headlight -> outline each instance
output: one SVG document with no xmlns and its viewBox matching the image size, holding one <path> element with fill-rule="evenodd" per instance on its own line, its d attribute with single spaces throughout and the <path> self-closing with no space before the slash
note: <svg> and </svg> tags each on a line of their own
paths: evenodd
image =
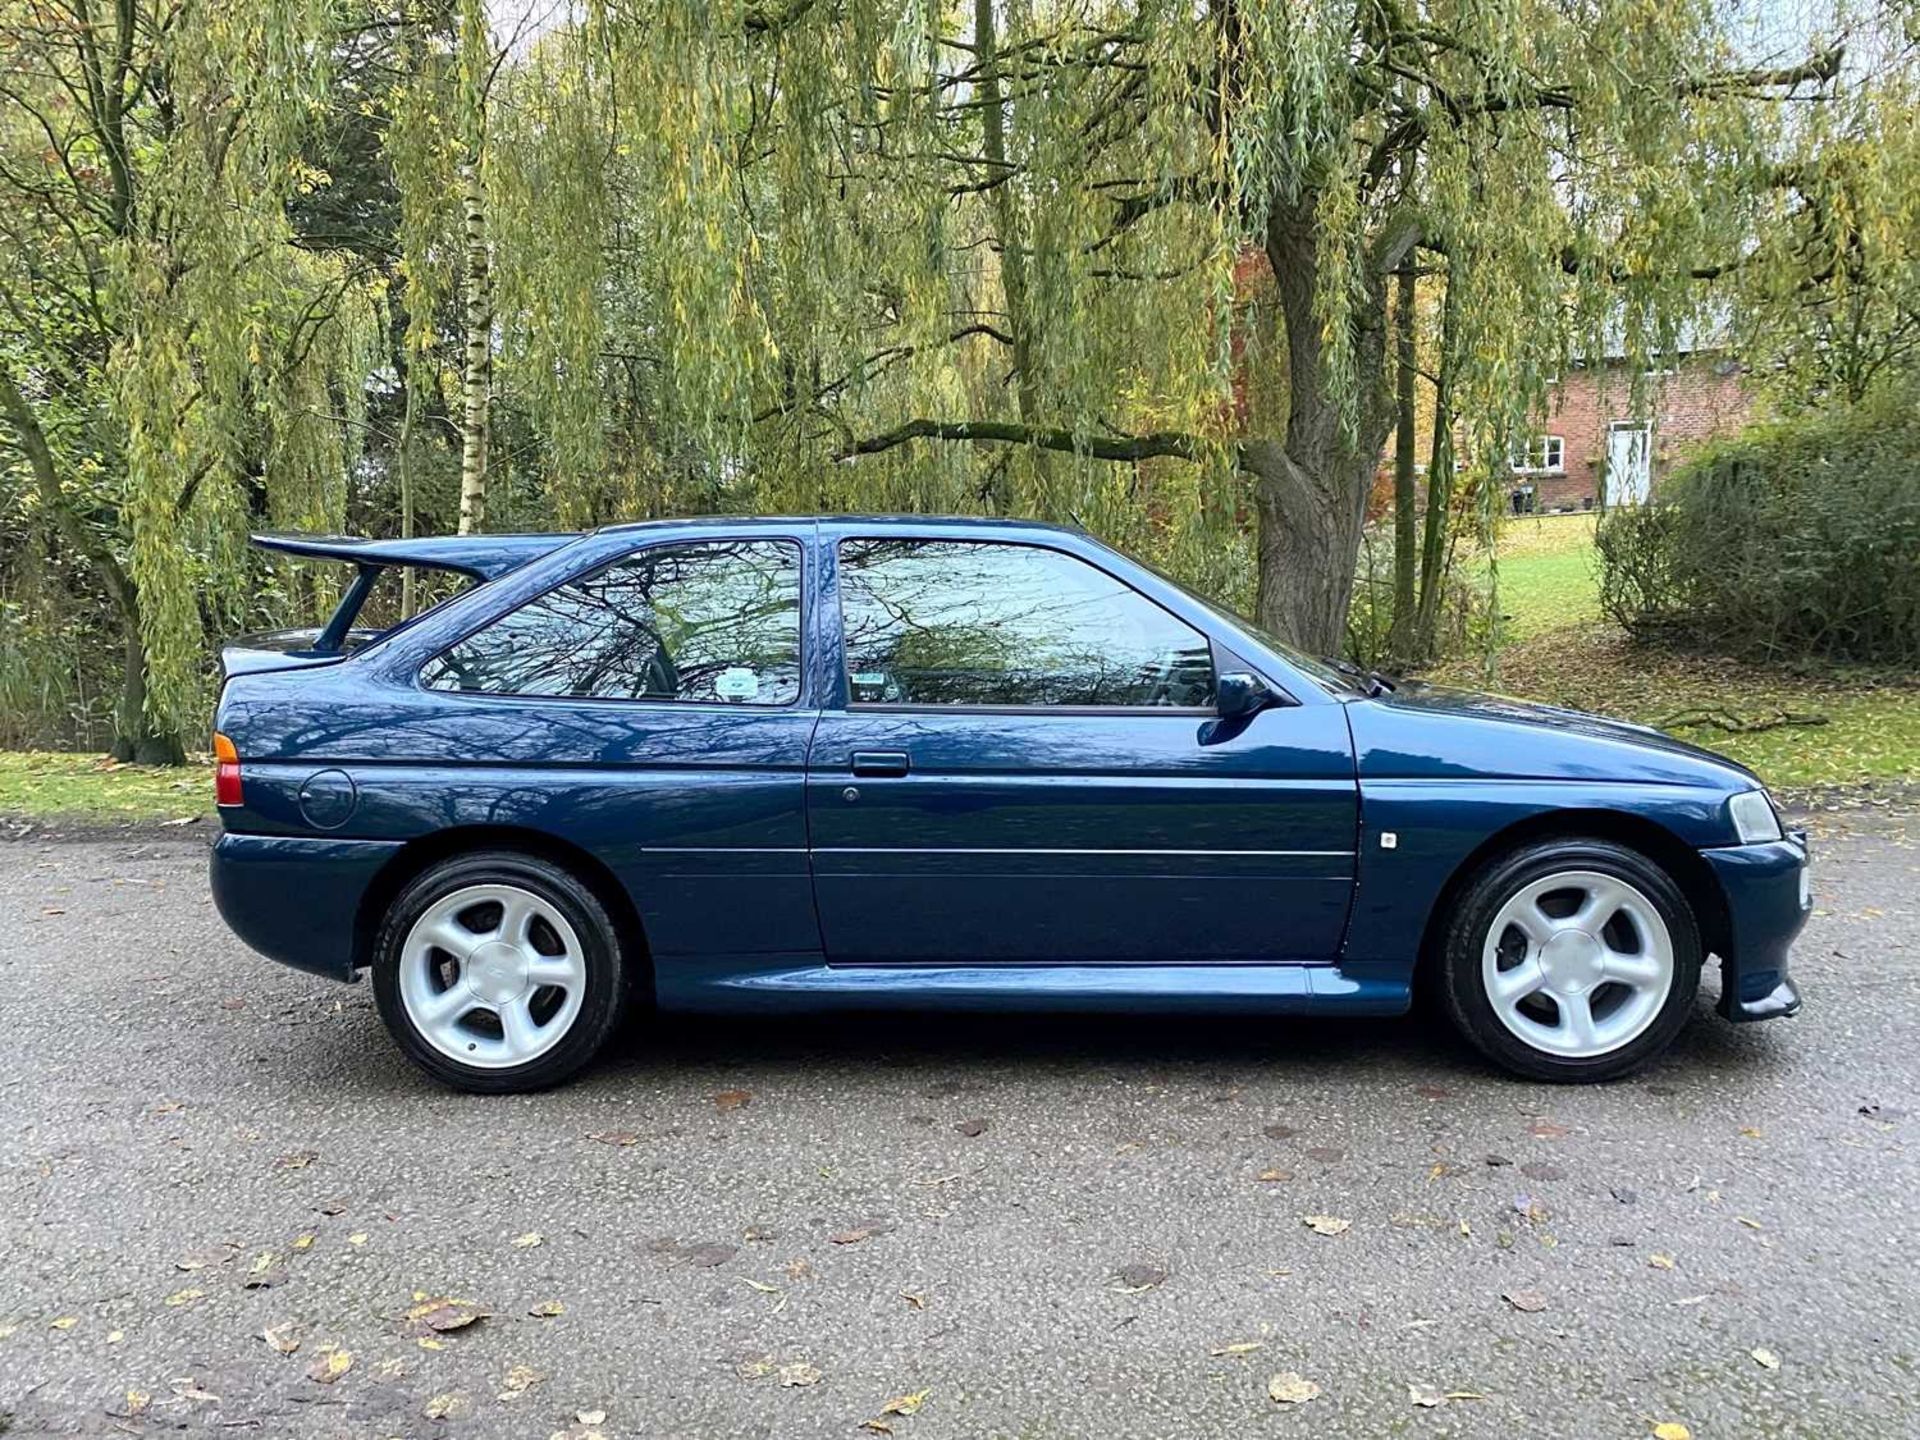
<svg viewBox="0 0 1920 1440">
<path fill-rule="evenodd" d="M 1767 793 L 1763 790 L 1752 790 L 1732 796 L 1728 803 L 1728 812 L 1740 843 L 1753 844 L 1780 840 L 1783 834 L 1778 816 Z"/>
</svg>

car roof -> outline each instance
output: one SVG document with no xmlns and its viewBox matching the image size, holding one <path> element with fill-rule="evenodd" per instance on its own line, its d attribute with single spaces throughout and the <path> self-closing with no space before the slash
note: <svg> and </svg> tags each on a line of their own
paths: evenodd
<svg viewBox="0 0 1920 1440">
<path fill-rule="evenodd" d="M 643 533 L 647 531 L 706 526 L 781 527 L 816 524 L 836 528 L 928 528 L 997 531 L 1041 531 L 1078 535 L 1086 533 L 1078 527 L 1037 520 L 1003 517 L 914 514 L 831 513 L 795 516 L 714 515 L 617 523 L 601 527 L 599 534 Z"/>
</svg>

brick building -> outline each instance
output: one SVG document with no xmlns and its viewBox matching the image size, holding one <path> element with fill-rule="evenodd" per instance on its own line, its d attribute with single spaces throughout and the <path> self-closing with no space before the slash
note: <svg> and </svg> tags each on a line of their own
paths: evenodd
<svg viewBox="0 0 1920 1440">
<path fill-rule="evenodd" d="M 1612 356 L 1602 365 L 1576 367 L 1553 385 L 1546 409 L 1530 438 L 1515 445 L 1512 503 L 1516 511 L 1565 511 L 1646 500 L 1670 470 L 1704 439 L 1741 428 L 1752 408 L 1740 364 L 1723 350 L 1702 347 L 1679 354 L 1669 368 L 1650 376 L 1643 411 L 1634 410 L 1631 373 L 1623 359 Z"/>
</svg>

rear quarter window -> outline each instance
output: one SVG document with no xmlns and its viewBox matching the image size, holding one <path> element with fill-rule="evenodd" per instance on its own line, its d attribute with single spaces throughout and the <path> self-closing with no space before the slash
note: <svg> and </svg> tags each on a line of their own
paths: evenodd
<svg viewBox="0 0 1920 1440">
<path fill-rule="evenodd" d="M 479 694 L 787 706 L 799 698 L 801 673 L 801 551 L 794 541 L 758 540 L 684 542 L 651 547 L 542 594 L 454 645 L 423 667 L 421 681 L 431 689 Z"/>
</svg>

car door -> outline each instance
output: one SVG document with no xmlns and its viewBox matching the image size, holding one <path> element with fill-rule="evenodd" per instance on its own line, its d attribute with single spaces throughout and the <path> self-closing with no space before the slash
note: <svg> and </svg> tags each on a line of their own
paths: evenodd
<svg viewBox="0 0 1920 1440">
<path fill-rule="evenodd" d="M 832 554 L 841 674 L 808 753 L 807 804 L 816 900 L 829 961 L 1175 962 L 1331 959 L 1339 946 L 1352 889 L 1358 793 L 1343 708 L 1322 694 L 1226 722 L 1215 709 L 1215 679 L 1223 664 L 1244 668 L 1214 637 L 1062 542 L 1009 541 L 978 531 L 935 535 L 847 533 Z"/>
<path fill-rule="evenodd" d="M 662 983 L 681 958 L 817 952 L 818 938 L 805 845 L 804 762 L 814 720 L 803 667 L 803 592 L 809 528 L 669 538 L 613 554 L 572 578 L 536 591 L 513 608 L 441 645 L 407 682 L 408 706 L 372 717 L 380 729 L 367 743 L 395 756 L 432 757 L 432 764 L 371 766 L 360 775 L 361 813 L 368 823 L 403 835 L 420 826 L 514 826 L 575 843 L 602 861 L 634 898 Z"/>
</svg>

